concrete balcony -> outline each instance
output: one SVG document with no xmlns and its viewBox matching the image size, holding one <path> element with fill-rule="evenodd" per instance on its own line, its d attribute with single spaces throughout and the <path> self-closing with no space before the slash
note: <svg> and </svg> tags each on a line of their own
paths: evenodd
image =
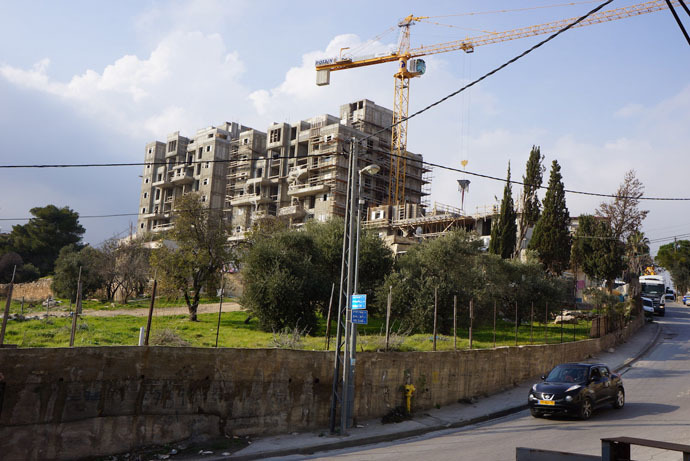
<svg viewBox="0 0 690 461">
<path fill-rule="evenodd" d="M 162 189 L 169 188 L 173 187 L 174 186 L 171 182 L 166 176 L 162 180 L 153 182 L 151 187 L 157 187 Z"/>
<path fill-rule="evenodd" d="M 244 195 L 235 197 L 230 200 L 231 206 L 250 205 L 257 204 L 262 204 L 271 202 L 273 200 L 268 196 L 259 195 L 251 194 L 246 194 Z"/>
<path fill-rule="evenodd" d="M 155 210 L 150 213 L 143 215 L 142 214 L 142 218 L 149 220 L 162 219 L 166 219 L 170 218 L 170 212 L 163 211 L 157 210 Z"/>
<path fill-rule="evenodd" d="M 194 179 L 192 171 L 186 170 L 179 170 L 169 173 L 168 179 L 172 185 L 179 185 L 190 184 L 194 182 Z"/>
<path fill-rule="evenodd" d="M 298 219 L 304 217 L 306 214 L 306 212 L 302 205 L 295 205 L 291 206 L 283 207 L 278 210 L 278 216 L 283 218 Z"/>
<path fill-rule="evenodd" d="M 253 178 L 250 178 L 246 180 L 246 186 L 255 185 L 267 185 L 271 184 L 272 181 L 268 178 L 264 177 L 257 177 Z"/>
<path fill-rule="evenodd" d="M 152 232 L 161 232 L 165 231 L 170 230 L 174 227 L 174 223 L 166 223 L 162 224 L 159 224 L 155 226 L 152 227 Z"/>
<path fill-rule="evenodd" d="M 330 190 L 330 186 L 323 184 L 295 184 L 289 186 L 288 191 L 288 195 L 292 197 L 300 197 L 309 196 L 322 193 L 326 193 Z"/>
</svg>

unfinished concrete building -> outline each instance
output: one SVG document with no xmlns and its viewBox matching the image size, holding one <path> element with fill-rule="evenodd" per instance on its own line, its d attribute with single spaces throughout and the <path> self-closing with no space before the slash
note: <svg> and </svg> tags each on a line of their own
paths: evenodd
<svg viewBox="0 0 690 461">
<path fill-rule="evenodd" d="M 227 164 L 231 143 L 239 137 L 240 133 L 249 129 L 235 123 L 227 122 L 217 127 L 210 127 L 199 130 L 193 138 L 189 139 L 176 132 L 168 136 L 166 144 L 156 140 L 146 145 L 145 165 L 142 180 L 137 233 L 154 232 L 169 229 L 172 225 L 172 214 L 175 199 L 190 192 L 199 192 L 202 201 L 215 210 L 224 208 L 227 173 Z"/>
<path fill-rule="evenodd" d="M 176 132 L 168 136 L 167 143 L 153 142 L 146 145 L 146 166 L 144 170 L 140 200 L 140 211 L 137 229 L 141 233 L 168 229 L 172 226 L 174 198 L 196 190 L 210 207 L 223 209 L 223 215 L 234 239 L 242 239 L 257 221 L 269 217 L 285 220 L 293 227 L 298 227 L 310 220 L 324 221 L 333 216 L 345 216 L 350 139 L 364 140 L 360 145 L 358 170 L 375 163 L 382 168 L 376 176 L 363 175 L 361 188 L 364 207 L 384 205 L 388 201 L 390 180 L 390 151 L 392 111 L 365 99 L 340 106 L 340 117 L 324 114 L 292 124 L 275 122 L 264 132 L 232 123 L 200 130 L 191 140 Z M 428 182 L 421 155 L 408 153 L 405 188 L 405 205 L 391 208 L 390 212 L 402 219 L 422 215 Z"/>
<path fill-rule="evenodd" d="M 369 135 L 359 153 L 359 169 L 371 164 L 378 164 L 382 169 L 376 176 L 363 176 L 362 197 L 366 206 L 379 206 L 388 200 L 390 153 L 390 130 L 386 128 L 392 123 L 392 112 L 366 99 L 341 106 L 340 117 L 324 114 L 294 124 L 276 123 L 267 128 L 265 151 L 248 147 L 251 143 L 242 139 L 237 146 L 231 150 L 227 194 L 228 216 L 235 238 L 240 238 L 257 220 L 270 216 L 287 220 L 292 227 L 300 226 L 309 220 L 325 221 L 332 216 L 344 216 L 347 190 L 347 169 L 351 138 L 362 139 Z M 421 210 L 423 197 L 427 194 L 423 186 L 428 183 L 422 176 L 428 171 L 422 165 L 422 156 L 409 153 L 405 200 Z"/>
</svg>

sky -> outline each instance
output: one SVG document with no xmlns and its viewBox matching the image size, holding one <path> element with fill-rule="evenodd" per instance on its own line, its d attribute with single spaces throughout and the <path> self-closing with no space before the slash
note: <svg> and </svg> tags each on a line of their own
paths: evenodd
<svg viewBox="0 0 690 461">
<path fill-rule="evenodd" d="M 177 131 L 190 137 L 199 129 L 232 121 L 264 131 L 271 122 L 296 122 L 322 113 L 338 114 L 340 105 L 365 98 L 392 109 L 395 62 L 333 73 L 330 86 L 315 86 L 314 60 L 338 55 L 344 46 L 354 57 L 397 49 L 399 20 L 411 14 L 430 17 L 411 27 L 412 48 L 581 16 L 601 2 L 544 0 L 479 0 L 417 2 L 398 0 L 333 2 L 260 0 L 122 0 L 115 2 L 27 0 L 0 0 L 0 166 L 14 165 L 143 162 L 145 144 Z M 690 49 L 669 10 L 570 30 L 475 86 L 409 121 L 408 148 L 432 163 L 462 170 L 461 161 L 467 159 L 466 173 L 433 168 L 430 201 L 463 208 L 468 214 L 481 211 L 500 200 L 505 183 L 470 175 L 476 173 L 505 178 L 509 162 L 513 179 L 521 179 L 532 145 L 539 145 L 546 162 L 545 185 L 552 161 L 558 160 L 566 189 L 605 194 L 615 193 L 627 170 L 634 169 L 645 187 L 645 197 L 690 199 Z M 49 205 L 67 206 L 80 213 L 86 242 L 96 245 L 111 237 L 127 235 L 137 216 L 93 217 L 88 216 L 137 213 L 142 166 L 85 168 L 0 169 L 0 231 L 7 232 L 30 217 L 30 208 Z M 547 37 L 543 35 L 477 47 L 472 54 L 456 51 L 425 57 L 427 73 L 411 81 L 409 114 L 445 97 Z M 656 252 L 659 245 L 690 234 L 690 201 L 642 201 L 641 207 L 650 211 L 642 227 Z M 571 215 L 592 214 L 604 198 L 567 193 L 566 200 Z M 456 179 L 469 179 L 472 183 L 462 205 Z M 604 9 L 631 6 L 637 1 L 617 0 Z M 687 29 L 690 18 L 678 7 Z M 518 198 L 522 187 L 513 185 L 513 196 Z"/>
</svg>

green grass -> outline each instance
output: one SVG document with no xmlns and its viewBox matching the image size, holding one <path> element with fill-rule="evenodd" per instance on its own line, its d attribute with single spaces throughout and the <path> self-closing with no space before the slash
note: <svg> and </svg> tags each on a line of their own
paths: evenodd
<svg viewBox="0 0 690 461">
<path fill-rule="evenodd" d="M 138 345 L 139 328 L 146 326 L 147 318 L 123 315 L 112 317 L 79 317 L 74 345 L 85 346 Z M 8 321 L 5 342 L 23 347 L 68 347 L 71 325 L 71 318 L 50 317 L 42 320 Z M 216 339 L 217 314 L 200 314 L 197 322 L 190 322 L 186 315 L 152 317 L 151 344 L 161 332 L 174 335 L 194 347 L 214 347 Z M 219 347 L 246 348 L 260 348 L 275 347 L 275 340 L 286 336 L 261 331 L 255 318 L 246 323 L 247 312 L 227 312 L 222 315 L 219 338 Z M 372 351 L 384 349 L 383 320 L 370 318 L 370 324 L 358 328 L 358 350 Z M 432 351 L 433 338 L 431 333 L 409 335 L 392 335 L 391 342 L 392 349 L 403 351 Z M 325 320 L 321 318 L 313 336 L 301 337 L 299 347 L 308 350 L 325 350 Z M 515 326 L 507 322 L 499 322 L 496 337 L 496 346 L 515 346 Z M 494 346 L 492 327 L 476 327 L 473 332 L 473 348 L 490 348 Z M 437 350 L 454 350 L 453 336 L 439 335 L 437 339 Z M 561 339 L 561 326 L 548 325 L 548 343 L 558 343 Z M 575 339 L 580 340 L 588 338 L 589 322 L 581 322 L 575 329 Z M 530 326 L 520 326 L 518 340 L 520 345 L 530 344 Z M 469 348 L 468 331 L 464 329 L 458 332 L 457 349 Z M 534 344 L 544 343 L 544 326 L 535 324 L 533 332 Z M 563 341 L 573 341 L 573 325 L 565 325 Z M 330 350 L 334 348 L 335 339 L 331 338 Z M 331 330 L 334 337 L 336 328 L 334 323 Z"/>
</svg>

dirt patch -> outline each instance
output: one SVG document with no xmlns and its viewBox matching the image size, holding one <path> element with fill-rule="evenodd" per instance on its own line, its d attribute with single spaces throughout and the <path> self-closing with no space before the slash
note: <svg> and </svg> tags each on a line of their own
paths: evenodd
<svg viewBox="0 0 690 461">
<path fill-rule="evenodd" d="M 142 317 L 147 317 L 149 308 L 137 308 L 135 309 L 122 309 L 100 310 L 84 310 L 82 315 L 93 317 L 111 317 L 123 315 Z M 156 308 L 154 305 L 154 316 L 188 315 L 189 313 L 187 306 L 169 307 Z M 209 304 L 200 304 L 197 310 L 197 314 L 216 313 L 219 311 L 219 303 L 211 303 Z M 243 309 L 237 302 L 223 302 L 222 312 L 242 311 Z"/>
</svg>

